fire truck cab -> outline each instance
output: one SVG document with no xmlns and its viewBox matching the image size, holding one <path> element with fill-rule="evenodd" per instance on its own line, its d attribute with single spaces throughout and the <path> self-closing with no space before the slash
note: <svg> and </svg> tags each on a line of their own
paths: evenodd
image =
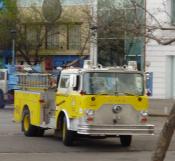
<svg viewBox="0 0 175 161">
<path fill-rule="evenodd" d="M 72 145 L 74 141 L 78 137 L 84 136 L 97 137 L 119 137 L 122 145 L 125 146 L 130 146 L 133 135 L 154 135 L 154 125 L 150 125 L 148 122 L 148 99 L 145 93 L 145 87 L 144 74 L 136 70 L 126 67 L 105 68 L 101 67 L 96 68 L 90 67 L 92 68 L 84 68 L 80 69 L 72 68 L 62 70 L 58 75 L 57 80 L 49 74 L 28 74 L 24 73 L 19 75 L 19 82 L 20 90 L 15 91 L 15 100 L 14 117 L 17 122 L 21 122 L 22 126 L 22 130 L 26 136 L 42 136 L 47 129 L 55 129 L 56 134 L 61 137 L 64 144 L 68 146 Z"/>
</svg>

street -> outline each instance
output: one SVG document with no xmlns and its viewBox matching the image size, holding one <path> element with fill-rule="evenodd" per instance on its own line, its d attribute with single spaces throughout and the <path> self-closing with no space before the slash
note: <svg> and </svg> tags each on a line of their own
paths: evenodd
<svg viewBox="0 0 175 161">
<path fill-rule="evenodd" d="M 156 126 L 156 132 L 155 136 L 137 136 L 133 137 L 133 141 L 131 147 L 127 148 L 121 147 L 120 143 L 118 138 L 110 138 L 102 140 L 90 139 L 83 139 L 77 140 L 75 146 L 71 147 L 65 147 L 60 140 L 53 136 L 53 131 L 51 130 L 47 131 L 44 137 L 35 137 L 29 138 L 24 136 L 21 130 L 20 124 L 14 123 L 13 120 L 13 112 L 12 108 L 0 109 L 0 161 L 35 161 L 46 161 L 59 160 L 65 161 L 69 160 L 74 161 L 78 161 L 82 160 L 87 161 L 92 160 L 99 161 L 97 160 L 104 161 L 149 161 L 153 150 L 155 146 L 159 134 L 163 124 L 166 120 L 166 118 L 160 117 L 150 117 L 150 123 L 155 124 Z M 175 155 L 175 136 L 174 136 L 167 156 L 166 161 L 174 161 Z"/>
</svg>

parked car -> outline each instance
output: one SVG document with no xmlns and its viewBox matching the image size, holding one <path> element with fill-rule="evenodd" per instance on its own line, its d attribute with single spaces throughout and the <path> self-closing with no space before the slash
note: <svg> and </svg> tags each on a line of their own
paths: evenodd
<svg viewBox="0 0 175 161">
<path fill-rule="evenodd" d="M 17 85 L 18 79 L 18 77 L 16 75 L 16 67 L 14 66 L 8 65 L 8 68 L 6 69 L 0 69 L 0 108 L 4 108 L 6 103 L 13 103 L 14 97 L 14 90 L 18 89 Z"/>
</svg>

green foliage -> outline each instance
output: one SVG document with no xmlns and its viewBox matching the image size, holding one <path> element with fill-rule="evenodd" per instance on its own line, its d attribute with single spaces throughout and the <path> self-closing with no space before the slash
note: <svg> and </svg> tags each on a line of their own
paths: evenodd
<svg viewBox="0 0 175 161">
<path fill-rule="evenodd" d="M 4 4 L 4 8 L 1 10 L 0 15 L 1 15 L 11 18 L 15 18 L 16 17 L 16 13 L 17 9 L 16 0 L 2 0 Z"/>
<path fill-rule="evenodd" d="M 3 0 L 4 4 L 5 7 L 0 11 L 0 38 L 1 46 L 2 48 L 6 48 L 10 45 L 8 45 L 10 42 L 11 36 L 10 32 L 13 28 L 14 30 L 16 26 L 16 12 L 17 14 L 16 0 Z"/>
</svg>

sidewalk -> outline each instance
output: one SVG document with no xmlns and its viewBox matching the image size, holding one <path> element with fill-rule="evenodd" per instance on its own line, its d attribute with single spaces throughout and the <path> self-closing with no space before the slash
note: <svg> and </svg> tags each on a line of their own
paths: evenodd
<svg viewBox="0 0 175 161">
<path fill-rule="evenodd" d="M 171 109 L 173 105 L 175 102 L 175 100 L 171 99 L 151 99 L 149 100 L 150 104 L 150 107 L 148 113 L 149 111 L 149 115 L 154 116 L 168 116 L 170 111 L 171 111 Z"/>
<path fill-rule="evenodd" d="M 5 104 L 5 109 L 13 110 L 14 109 L 14 105 L 12 104 L 7 104 L 6 106 Z"/>
</svg>

